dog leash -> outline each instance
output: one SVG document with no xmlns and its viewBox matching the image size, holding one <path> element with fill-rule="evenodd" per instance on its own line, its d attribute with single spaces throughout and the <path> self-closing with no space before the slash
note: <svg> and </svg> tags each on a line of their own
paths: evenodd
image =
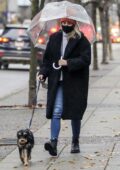
<svg viewBox="0 0 120 170">
<path fill-rule="evenodd" d="M 38 84 L 35 97 L 33 100 L 33 103 L 35 103 L 34 108 L 33 106 L 32 114 L 29 124 L 29 129 L 30 129 L 32 122 L 35 111 L 35 107 L 37 102 L 37 98 L 40 87 L 40 83 L 42 83 L 39 79 Z"/>
</svg>

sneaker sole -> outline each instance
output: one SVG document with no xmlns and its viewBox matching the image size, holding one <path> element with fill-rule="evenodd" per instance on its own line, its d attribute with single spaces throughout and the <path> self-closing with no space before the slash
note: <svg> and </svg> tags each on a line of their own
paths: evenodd
<svg viewBox="0 0 120 170">
<path fill-rule="evenodd" d="M 56 151 L 55 153 L 52 147 L 49 143 L 46 143 L 44 146 L 45 150 L 47 150 L 48 151 L 50 155 L 54 156 L 58 156 L 57 155 Z"/>
</svg>

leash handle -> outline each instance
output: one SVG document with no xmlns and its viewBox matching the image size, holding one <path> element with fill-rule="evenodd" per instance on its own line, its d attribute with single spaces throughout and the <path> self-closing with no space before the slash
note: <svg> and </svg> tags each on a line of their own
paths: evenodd
<svg viewBox="0 0 120 170">
<path fill-rule="evenodd" d="M 37 103 L 35 102 L 37 102 L 37 98 L 40 87 L 40 85 L 41 81 L 39 80 L 36 92 L 35 99 L 34 97 L 33 102 Z M 36 104 L 35 104 L 32 111 L 32 115 L 29 123 L 29 129 L 30 129 L 32 122 L 35 111 L 35 108 Z"/>
</svg>

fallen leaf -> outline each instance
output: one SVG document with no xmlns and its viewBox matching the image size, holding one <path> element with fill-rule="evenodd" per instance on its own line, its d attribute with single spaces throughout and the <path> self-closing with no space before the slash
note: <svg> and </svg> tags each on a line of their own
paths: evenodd
<svg viewBox="0 0 120 170">
<path fill-rule="evenodd" d="M 103 120 L 101 121 L 99 122 L 101 123 L 107 123 L 108 121 Z"/>
<path fill-rule="evenodd" d="M 43 160 L 38 161 L 41 162 L 43 162 Z"/>
<path fill-rule="evenodd" d="M 73 161 L 67 161 L 71 164 L 75 164 L 75 162 Z"/>
<path fill-rule="evenodd" d="M 94 159 L 89 156 L 85 156 L 83 157 L 89 160 L 93 160 Z"/>
<path fill-rule="evenodd" d="M 88 162 L 84 164 L 82 164 L 84 165 L 79 168 L 84 169 L 85 169 L 93 167 L 95 164 L 96 163 L 90 162 L 88 164 Z"/>
<path fill-rule="evenodd" d="M 117 132 L 114 130 L 113 129 L 114 137 L 119 137 L 120 135 L 120 131 Z"/>
</svg>

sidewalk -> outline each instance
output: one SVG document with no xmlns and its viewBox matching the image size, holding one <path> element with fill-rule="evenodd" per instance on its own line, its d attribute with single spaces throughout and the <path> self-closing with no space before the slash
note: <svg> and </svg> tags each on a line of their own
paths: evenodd
<svg viewBox="0 0 120 170">
<path fill-rule="evenodd" d="M 0 163 L 0 170 L 15 170 L 13 169 L 21 170 L 25 169 L 30 170 L 65 170 L 66 168 L 70 170 L 76 169 L 77 170 L 120 170 L 120 58 L 117 54 L 115 60 L 108 65 L 103 65 L 99 71 L 91 71 L 89 96 L 88 103 L 88 107 L 85 114 L 82 124 L 80 143 L 81 153 L 79 154 L 70 154 L 71 140 L 71 134 L 70 121 L 62 121 L 62 126 L 58 147 L 58 157 L 54 158 L 50 157 L 50 155 L 45 151 L 43 146 L 45 141 L 49 140 L 49 121 L 46 121 L 42 127 L 34 133 L 36 143 L 32 153 L 32 159 L 30 163 L 29 167 L 24 167 L 21 163 L 19 159 L 18 150 L 16 149 L 12 152 L 4 159 Z M 20 97 L 26 92 L 23 89 L 23 93 L 21 90 Z M 3 104 L 10 99 L 3 99 Z M 17 98 L 17 95 L 11 97 L 13 100 Z M 44 102 L 45 97 L 44 90 L 43 97 L 42 101 Z M 41 113 L 45 112 L 45 110 L 40 110 Z"/>
</svg>

